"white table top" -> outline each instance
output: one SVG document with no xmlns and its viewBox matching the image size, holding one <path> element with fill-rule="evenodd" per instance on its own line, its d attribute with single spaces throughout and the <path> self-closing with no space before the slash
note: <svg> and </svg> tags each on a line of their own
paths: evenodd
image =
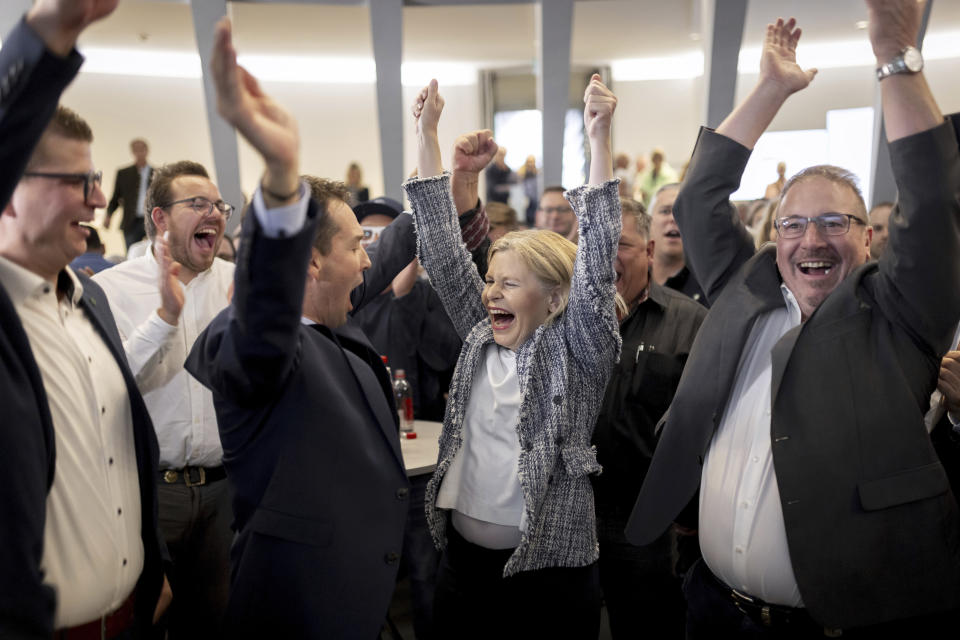
<svg viewBox="0 0 960 640">
<path fill-rule="evenodd" d="M 417 437 L 413 439 L 407 439 L 401 435 L 400 442 L 403 457 L 408 476 L 414 476 L 433 472 L 436 467 L 439 449 L 438 439 L 443 425 L 439 422 L 416 420 L 414 426 Z"/>
</svg>

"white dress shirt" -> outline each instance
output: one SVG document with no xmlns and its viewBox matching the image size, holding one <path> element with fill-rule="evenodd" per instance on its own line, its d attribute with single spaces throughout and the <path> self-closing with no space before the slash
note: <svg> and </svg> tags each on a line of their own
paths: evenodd
<svg viewBox="0 0 960 640">
<path fill-rule="evenodd" d="M 160 469 L 179 469 L 185 466 L 217 467 L 222 463 L 222 454 L 212 393 L 182 368 L 186 357 L 198 336 L 218 313 L 228 306 L 228 291 L 233 280 L 234 264 L 216 258 L 211 268 L 198 274 L 183 287 L 184 305 L 177 326 L 169 325 L 159 317 L 157 310 L 161 305 L 159 286 L 159 265 L 151 250 L 145 255 L 100 272 L 94 279 L 106 292 L 129 362 L 154 424 L 160 448 Z"/>
<path fill-rule="evenodd" d="M 518 474 L 520 447 L 516 430 L 522 397 L 519 382 L 515 352 L 492 343 L 487 346 L 479 371 L 474 376 L 463 429 L 463 443 L 442 480 L 436 502 L 438 508 L 453 509 L 453 524 L 466 539 L 484 547 L 498 549 L 516 547 L 520 541 L 520 529 L 524 511 L 524 500 Z"/>
<path fill-rule="evenodd" d="M 72 284 L 72 291 L 58 302 L 56 285 L 6 259 L 0 257 L 0 277 L 20 317 L 43 381 L 54 426 L 56 457 L 54 481 L 47 498 L 42 567 L 45 582 L 56 589 L 57 601 L 54 622 L 57 629 L 85 623 L 116 610 L 131 593 L 144 566 L 138 472 L 128 391 L 116 360 L 79 304 L 84 289 L 68 266 L 60 275 Z"/>
<path fill-rule="evenodd" d="M 144 218 L 146 213 L 144 205 L 149 183 L 148 179 L 151 169 L 151 165 L 146 165 L 139 169 L 139 177 L 138 194 L 136 206 L 136 216 L 140 218 Z"/>
<path fill-rule="evenodd" d="M 699 506 L 700 544 L 704 559 L 711 571 L 732 588 L 774 604 L 803 607 L 802 601 L 791 564 L 771 447 L 772 349 L 784 334 L 801 323 L 801 312 L 793 295 L 785 286 L 780 285 L 787 306 L 767 312 L 758 318 L 749 336 L 740 360 L 729 401 L 704 461 Z"/>
</svg>

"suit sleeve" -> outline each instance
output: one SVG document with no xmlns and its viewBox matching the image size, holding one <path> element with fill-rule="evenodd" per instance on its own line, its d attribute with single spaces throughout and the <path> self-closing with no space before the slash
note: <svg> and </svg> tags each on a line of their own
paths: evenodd
<svg viewBox="0 0 960 640">
<path fill-rule="evenodd" d="M 880 258 L 877 297 L 887 316 L 902 326 L 937 359 L 949 349 L 960 312 L 960 249 L 960 156 L 956 134 L 949 121 L 939 127 L 897 140 L 890 145 L 891 164 L 898 189 L 898 201 L 889 218 L 889 250 Z"/>
<path fill-rule="evenodd" d="M 586 372 L 592 373 L 600 369 L 607 370 L 618 359 L 621 343 L 618 320 L 616 316 L 614 274 L 613 264 L 621 231 L 622 220 L 617 180 L 611 180 L 601 185 L 579 187 L 568 191 L 566 195 L 577 216 L 579 225 L 579 239 L 568 305 L 563 317 L 565 333 L 576 347 L 576 363 Z"/>
<path fill-rule="evenodd" d="M 234 279 L 234 295 L 230 306 L 218 315 L 198 338 L 184 367 L 215 394 L 243 407 L 259 406 L 273 399 L 282 389 L 299 359 L 299 337 L 307 267 L 318 220 L 317 206 L 311 199 L 304 226 L 294 235 L 272 238 L 263 233 L 257 214 L 248 217 Z M 255 198 L 253 207 L 259 206 Z"/>
<path fill-rule="evenodd" d="M 428 178 L 413 178 L 404 183 L 404 189 L 411 203 L 416 227 L 418 255 L 459 336 L 464 340 L 474 326 L 487 315 L 481 300 L 483 284 L 463 241 L 450 186 L 450 173 Z"/>
<path fill-rule="evenodd" d="M 17 26 L 3 39 L 3 46 L 0 50 L 0 142 L 0 204 L 5 206 L 22 174 L 35 146 L 54 113 L 61 94 L 77 73 L 83 59 L 74 49 L 67 58 L 61 58 L 47 51 L 42 41 L 22 19 Z"/>
<path fill-rule="evenodd" d="M 756 252 L 752 236 L 741 223 L 736 208 L 729 200 L 730 194 L 736 191 L 750 155 L 750 150 L 736 142 L 707 128 L 702 128 L 686 176 L 674 205 L 674 214 L 683 238 L 685 258 L 687 263 L 710 303 L 714 302 L 730 278 Z"/>
<path fill-rule="evenodd" d="M 378 296 L 391 284 L 393 280 L 416 256 L 415 242 L 416 238 L 411 215 L 402 212 L 393 222 L 384 229 L 377 241 L 366 249 L 372 265 L 363 275 L 363 283 L 351 291 L 352 315 Z"/>
</svg>

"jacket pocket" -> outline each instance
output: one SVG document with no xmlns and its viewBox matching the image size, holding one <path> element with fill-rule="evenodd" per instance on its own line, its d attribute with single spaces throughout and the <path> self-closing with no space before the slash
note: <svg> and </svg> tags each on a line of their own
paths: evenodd
<svg viewBox="0 0 960 640">
<path fill-rule="evenodd" d="M 594 473 L 599 473 L 602 469 L 596 458 L 596 447 L 593 446 L 589 447 L 566 447 L 562 448 L 561 453 L 567 474 L 573 477 L 583 476 Z"/>
<path fill-rule="evenodd" d="M 941 463 L 932 463 L 882 478 L 859 483 L 858 488 L 860 499 L 864 510 L 872 511 L 933 497 L 945 493 L 950 485 Z"/>
<path fill-rule="evenodd" d="M 254 513 L 247 526 L 253 531 L 263 534 L 306 545 L 321 547 L 329 546 L 332 542 L 334 527 L 332 521 L 308 519 L 265 508 L 260 508 Z"/>
</svg>

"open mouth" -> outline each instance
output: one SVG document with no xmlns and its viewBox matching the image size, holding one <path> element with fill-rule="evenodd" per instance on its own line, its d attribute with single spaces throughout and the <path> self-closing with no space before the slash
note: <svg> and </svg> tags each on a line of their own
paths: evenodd
<svg viewBox="0 0 960 640">
<path fill-rule="evenodd" d="M 216 241 L 218 233 L 216 229 L 210 228 L 204 228 L 197 231 L 194 235 L 194 241 L 198 246 L 201 249 L 205 251 L 212 251 Z"/>
<path fill-rule="evenodd" d="M 71 222 L 71 226 L 76 228 L 83 233 L 84 237 L 89 237 L 92 225 L 86 222 L 76 221 Z"/>
<path fill-rule="evenodd" d="M 801 273 L 810 276 L 827 276 L 835 266 L 834 262 L 818 260 L 820 261 L 808 261 L 800 262 L 797 266 Z"/>
<path fill-rule="evenodd" d="M 494 331 L 502 331 L 508 329 L 513 323 L 515 319 L 515 315 L 501 309 L 492 308 L 488 310 L 491 318 L 491 325 Z"/>
<path fill-rule="evenodd" d="M 679 230 L 675 229 L 673 229 L 666 232 L 665 231 L 664 237 L 669 238 L 680 239 L 681 237 Z"/>
</svg>

